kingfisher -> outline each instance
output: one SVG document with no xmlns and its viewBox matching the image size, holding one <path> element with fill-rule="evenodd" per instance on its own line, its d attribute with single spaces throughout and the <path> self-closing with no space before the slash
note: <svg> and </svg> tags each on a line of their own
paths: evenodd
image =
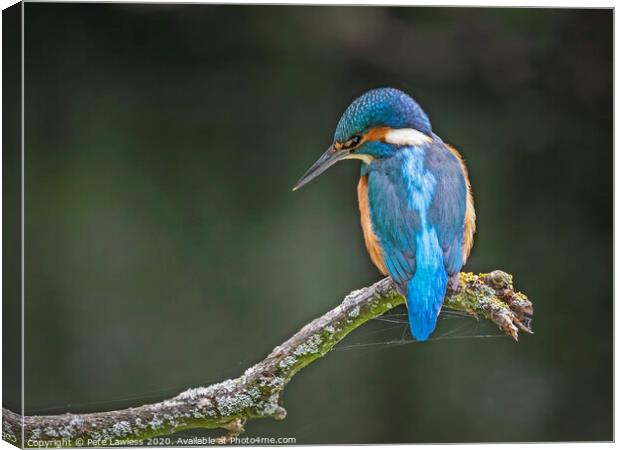
<svg viewBox="0 0 620 450">
<path fill-rule="evenodd" d="M 392 278 L 400 294 L 405 297 L 411 334 L 418 341 L 426 341 L 434 330 L 448 285 L 453 289 L 458 289 L 458 275 L 471 251 L 475 229 L 475 214 L 473 197 L 466 166 L 459 152 L 433 133 L 429 118 L 416 101 L 404 92 L 393 88 L 381 88 L 368 91 L 350 104 L 338 122 L 332 144 L 298 181 L 292 190 L 299 189 L 339 161 L 347 159 L 362 160 L 361 174 L 357 187 L 358 202 L 365 245 L 371 260 L 381 273 Z"/>
</svg>

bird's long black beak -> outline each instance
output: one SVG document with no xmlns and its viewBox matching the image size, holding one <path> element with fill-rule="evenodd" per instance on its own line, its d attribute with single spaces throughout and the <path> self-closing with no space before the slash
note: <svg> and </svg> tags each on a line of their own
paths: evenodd
<svg viewBox="0 0 620 450">
<path fill-rule="evenodd" d="M 337 162 L 346 157 L 350 152 L 346 150 L 336 150 L 332 144 L 325 152 L 306 172 L 296 183 L 292 190 L 295 191 L 311 181 L 320 175 Z"/>
</svg>

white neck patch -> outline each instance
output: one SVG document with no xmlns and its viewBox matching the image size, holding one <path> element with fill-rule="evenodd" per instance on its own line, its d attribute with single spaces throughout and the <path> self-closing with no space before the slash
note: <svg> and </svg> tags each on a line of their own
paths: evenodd
<svg viewBox="0 0 620 450">
<path fill-rule="evenodd" d="M 432 138 L 417 130 L 409 128 L 404 128 L 402 129 L 393 129 L 387 132 L 385 136 L 385 142 L 392 144 L 399 145 L 404 145 L 417 146 L 432 142 Z"/>
<path fill-rule="evenodd" d="M 352 153 L 342 158 L 345 159 L 357 159 L 362 161 L 366 164 L 370 164 L 374 159 L 371 155 L 365 154 L 358 154 Z"/>
</svg>

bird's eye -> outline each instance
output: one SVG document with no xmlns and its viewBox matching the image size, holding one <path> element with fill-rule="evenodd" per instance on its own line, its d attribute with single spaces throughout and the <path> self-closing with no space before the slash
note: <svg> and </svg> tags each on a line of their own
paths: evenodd
<svg viewBox="0 0 620 450">
<path fill-rule="evenodd" d="M 354 135 L 345 143 L 345 147 L 347 148 L 351 148 L 355 147 L 361 142 L 362 138 L 360 135 Z"/>
</svg>

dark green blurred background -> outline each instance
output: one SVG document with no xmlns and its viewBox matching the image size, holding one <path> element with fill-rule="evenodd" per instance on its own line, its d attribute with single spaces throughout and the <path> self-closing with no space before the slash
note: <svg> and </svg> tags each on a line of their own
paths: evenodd
<svg viewBox="0 0 620 450">
<path fill-rule="evenodd" d="M 349 102 L 369 88 L 391 85 L 411 93 L 429 114 L 435 132 L 461 150 L 467 161 L 476 198 L 479 231 L 468 271 L 503 269 L 514 274 L 516 285 L 535 301 L 534 333 L 516 344 L 507 338 L 437 340 L 430 343 L 333 352 L 299 374 L 285 391 L 286 421 L 256 421 L 247 426 L 249 436 L 292 436 L 300 443 L 358 443 L 575 440 L 612 440 L 612 10 L 582 10 L 344 7 L 279 7 L 151 5 L 72 5 L 27 3 L 25 7 L 26 291 L 26 413 L 104 410 L 155 401 L 189 387 L 237 376 L 295 331 L 341 301 L 343 295 L 380 278 L 366 255 L 359 223 L 355 189 L 360 165 L 345 162 L 299 192 L 291 193 L 292 184 L 330 143 L 336 123 Z M 379 321 L 357 331 L 359 335 L 386 328 Z M 458 319 L 457 328 L 477 327 L 472 319 Z M 359 342 L 354 334 L 343 345 Z"/>
</svg>

